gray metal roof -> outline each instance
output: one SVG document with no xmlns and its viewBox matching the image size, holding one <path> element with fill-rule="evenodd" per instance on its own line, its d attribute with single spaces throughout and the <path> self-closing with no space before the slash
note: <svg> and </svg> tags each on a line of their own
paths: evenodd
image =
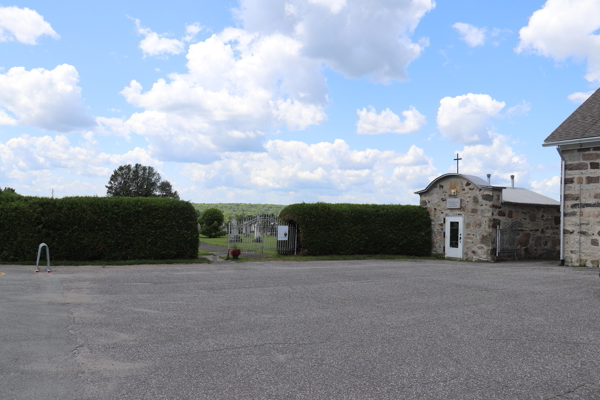
<svg viewBox="0 0 600 400">
<path fill-rule="evenodd" d="M 456 177 L 463 178 L 467 179 L 473 183 L 477 186 L 483 188 L 497 189 L 501 189 L 504 187 L 498 187 L 489 185 L 488 182 L 481 178 L 473 175 L 470 175 L 451 173 L 441 175 L 436 178 L 431 182 L 429 184 L 425 189 L 414 192 L 417 194 L 424 193 L 431 189 L 437 182 L 445 178 L 450 177 Z"/>
<path fill-rule="evenodd" d="M 502 202 L 539 205 L 555 205 L 559 206 L 560 202 L 525 188 L 509 188 L 498 186 L 489 185 L 484 179 L 473 175 L 470 175 L 451 173 L 441 175 L 433 180 L 425 189 L 414 192 L 417 194 L 425 193 L 429 190 L 441 180 L 448 177 L 456 177 L 468 179 L 470 181 L 480 188 L 502 190 Z"/>
<path fill-rule="evenodd" d="M 530 190 L 523 188 L 504 188 L 502 192 L 502 202 L 518 203 L 523 204 L 544 205 L 548 205 L 559 206 L 560 202 Z"/>
<path fill-rule="evenodd" d="M 468 179 L 472 182 L 481 187 L 486 187 L 490 186 L 487 181 L 477 176 L 463 174 L 462 176 Z"/>
<path fill-rule="evenodd" d="M 545 139 L 544 144 L 550 144 L 553 142 L 559 142 L 567 140 L 600 137 L 600 89 L 598 89 L 582 104 L 551 134 Z"/>
</svg>

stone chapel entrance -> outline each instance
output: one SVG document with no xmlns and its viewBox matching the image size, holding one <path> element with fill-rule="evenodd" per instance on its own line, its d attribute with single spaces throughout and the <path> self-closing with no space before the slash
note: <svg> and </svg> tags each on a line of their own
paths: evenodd
<svg viewBox="0 0 600 400">
<path fill-rule="evenodd" d="M 463 235 L 464 219 L 462 215 L 450 215 L 445 218 L 446 221 L 445 226 L 445 253 L 446 257 L 457 258 L 463 258 Z"/>
</svg>

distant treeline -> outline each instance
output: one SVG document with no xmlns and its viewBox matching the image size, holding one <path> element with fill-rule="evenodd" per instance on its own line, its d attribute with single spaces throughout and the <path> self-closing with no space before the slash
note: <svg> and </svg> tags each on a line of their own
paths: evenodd
<svg viewBox="0 0 600 400">
<path fill-rule="evenodd" d="M 201 212 L 209 208 L 217 208 L 223 212 L 225 221 L 230 221 L 233 213 L 235 213 L 237 217 L 261 214 L 274 214 L 278 216 L 281 211 L 286 205 L 266 204 L 234 203 L 192 203 L 193 207 L 197 210 Z"/>
</svg>

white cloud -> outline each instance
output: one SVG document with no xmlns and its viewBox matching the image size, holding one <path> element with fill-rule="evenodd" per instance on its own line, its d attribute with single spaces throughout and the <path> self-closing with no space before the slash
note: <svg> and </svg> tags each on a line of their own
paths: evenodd
<svg viewBox="0 0 600 400">
<path fill-rule="evenodd" d="M 461 36 L 461 40 L 471 47 L 483 46 L 488 38 L 493 38 L 492 45 L 499 46 L 502 41 L 506 40 L 508 36 L 512 34 L 511 29 L 502 29 L 495 27 L 489 31 L 487 27 L 478 27 L 465 23 L 455 23 L 452 27 L 458 31 Z"/>
<path fill-rule="evenodd" d="M 204 27 L 198 23 L 194 23 L 190 25 L 186 25 L 186 35 L 183 39 L 183 41 L 187 42 L 191 42 L 195 40 L 197 34 L 202 31 Z"/>
<path fill-rule="evenodd" d="M 579 104 L 581 104 L 587 100 L 594 92 L 595 91 L 590 91 L 588 92 L 576 92 L 569 95 L 568 94 L 568 99 L 574 103 Z"/>
<path fill-rule="evenodd" d="M 52 28 L 50 24 L 44 20 L 44 18 L 34 10 L 27 8 L 19 8 L 14 6 L 8 7 L 0 7 L 0 42 L 12 41 L 16 40 L 21 43 L 31 45 L 36 45 L 39 37 L 44 35 L 48 35 L 55 39 L 61 38 Z"/>
<path fill-rule="evenodd" d="M 499 46 L 501 42 L 505 40 L 512 34 L 512 30 L 508 29 L 502 29 L 494 27 L 490 33 L 489 36 L 493 38 L 496 38 L 491 43 L 495 46 Z"/>
<path fill-rule="evenodd" d="M 142 135 L 148 142 L 152 155 L 166 161 L 190 161 L 209 164 L 215 161 L 221 152 L 260 152 L 265 133 L 276 132 L 284 125 L 289 130 L 303 130 L 327 121 L 326 107 L 328 103 L 326 78 L 323 73 L 323 63 L 348 66 L 349 70 L 340 71 L 352 76 L 370 75 L 377 80 L 404 79 L 406 66 L 419 55 L 426 43 L 414 44 L 411 37 L 421 18 L 436 5 L 432 0 L 402 1 L 390 6 L 382 13 L 383 4 L 370 2 L 320 1 L 316 4 L 307 0 L 291 0 L 284 4 L 273 0 L 244 1 L 236 14 L 243 23 L 243 29 L 229 28 L 189 47 L 187 55 L 187 73 L 172 73 L 146 89 L 135 79 L 120 92 L 126 101 L 143 110 L 123 119 L 98 117 L 97 133 L 119 135 L 129 139 L 132 134 Z M 416 110 L 404 111 L 404 121 L 391 127 L 398 132 L 407 132 L 424 123 L 424 117 Z M 140 20 L 134 20 L 140 33 L 149 36 L 153 31 L 141 26 Z M 192 36 L 200 31 L 200 25 L 189 25 L 186 32 Z M 146 50 L 146 54 L 167 54 L 154 51 Z M 276 29 L 280 23 L 285 25 L 285 29 Z M 329 42 L 320 44 L 323 38 L 328 38 Z"/>
<path fill-rule="evenodd" d="M 531 183 L 533 190 L 539 193 L 555 199 L 556 200 L 560 201 L 559 196 L 560 198 L 560 176 L 554 176 L 549 179 L 546 178 L 540 181 L 532 181 Z"/>
<path fill-rule="evenodd" d="M 137 33 L 144 36 L 139 46 L 145 56 L 163 56 L 166 54 L 176 55 L 181 53 L 184 51 L 185 47 L 184 43 L 177 39 L 169 39 L 166 34 L 159 34 L 150 30 L 152 29 L 142 27 L 139 19 L 129 17 L 135 22 Z M 192 40 L 191 35 L 189 40 Z"/>
<path fill-rule="evenodd" d="M 87 132 L 83 133 L 82 132 L 82 137 L 87 141 L 86 146 L 93 148 L 94 147 L 98 145 L 100 143 L 95 139 L 95 135 L 94 132 L 90 131 Z"/>
<path fill-rule="evenodd" d="M 11 171 L 12 177 L 19 176 L 25 176 L 35 171 L 57 169 L 63 169 L 74 175 L 82 175 L 108 177 L 116 166 L 131 163 L 139 163 L 161 167 L 163 163 L 151 157 L 147 150 L 137 147 L 124 154 L 109 154 L 100 152 L 87 148 L 72 146 L 68 138 L 64 135 L 35 137 L 27 135 L 10 139 L 5 143 L 0 143 L 0 168 L 5 171 Z M 92 132 L 87 132 L 84 137 L 93 144 L 94 140 Z"/>
<path fill-rule="evenodd" d="M 290 130 L 300 130 L 326 121 L 325 107 L 328 103 L 326 82 L 318 62 L 299 55 L 301 46 L 298 41 L 279 34 L 264 36 L 248 33 L 240 29 L 227 28 L 222 32 L 198 43 L 190 45 L 187 57 L 188 72 L 184 74 L 171 74 L 168 79 L 158 79 L 147 92 L 138 81 L 133 80 L 121 93 L 127 102 L 144 110 L 125 119 L 98 117 L 99 133 L 114 133 L 128 138 L 132 134 L 142 135 L 149 141 L 151 152 L 161 159 L 175 161 L 211 162 L 218 158 L 218 151 L 261 151 L 264 132 L 286 124 Z"/>
<path fill-rule="evenodd" d="M 521 103 L 507 109 L 506 114 L 507 116 L 511 117 L 520 116 L 524 116 L 528 115 L 531 110 L 531 103 L 524 100 L 522 100 Z"/>
<path fill-rule="evenodd" d="M 485 40 L 487 29 L 486 27 L 481 28 L 465 23 L 459 23 L 454 23 L 453 28 L 455 29 L 460 33 L 461 39 L 471 47 L 484 46 Z"/>
<path fill-rule="evenodd" d="M 455 142 L 466 144 L 485 142 L 490 142 L 490 137 L 488 127 L 490 119 L 494 117 L 498 117 L 501 110 L 505 107 L 505 103 L 495 100 L 490 96 L 486 94 L 470 94 L 453 97 L 446 97 L 441 99 L 437 117 L 437 122 L 440 132 L 447 138 Z"/>
<path fill-rule="evenodd" d="M 327 120 L 327 116 L 324 111 L 323 106 L 311 104 L 305 104 L 299 101 L 293 101 L 289 99 L 284 101 L 280 99 L 275 102 L 271 101 L 272 111 L 276 120 L 286 124 L 290 130 L 302 130 L 311 125 L 317 125 Z"/>
<path fill-rule="evenodd" d="M 93 126 L 94 122 L 87 112 L 81 96 L 81 89 L 78 85 L 79 81 L 79 75 L 75 67 L 66 64 L 57 66 L 54 70 L 47 70 L 40 68 L 28 71 L 21 67 L 15 67 L 0 75 L 0 124 L 19 125 L 31 126 L 53 131 L 66 132 Z"/>
<path fill-rule="evenodd" d="M 264 152 L 256 153 L 226 153 L 221 155 L 221 160 L 206 165 L 196 164 L 187 164 L 183 173 L 205 190 L 213 190 L 226 187 L 234 187 L 238 190 L 258 190 L 267 193 L 277 193 L 293 191 L 297 200 L 299 193 L 306 201 L 315 201 L 326 196 L 350 196 L 373 199 L 373 202 L 397 202 L 398 193 L 424 187 L 428 182 L 428 176 L 437 173 L 432 159 L 424 154 L 423 150 L 413 145 L 406 153 L 368 149 L 362 151 L 352 150 L 344 140 L 338 139 L 331 143 L 324 142 L 311 145 L 297 141 L 271 140 L 264 145 Z M 413 196 L 403 196 L 402 201 L 414 202 Z"/>
<path fill-rule="evenodd" d="M 436 5 L 431 0 L 403 1 L 388 7 L 387 13 L 380 13 L 382 4 L 333 2 L 314 4 L 306 0 L 291 0 L 284 4 L 260 0 L 254 3 L 243 1 L 237 14 L 243 22 L 243 29 L 228 28 L 188 47 L 187 72 L 170 74 L 166 79 L 159 79 L 150 87 L 145 88 L 135 79 L 120 92 L 128 103 L 143 110 L 124 119 L 97 117 L 98 127 L 95 132 L 99 134 L 114 134 L 129 138 L 134 134 L 142 135 L 149 143 L 148 150 L 152 156 L 164 161 L 190 162 L 211 165 L 224 153 L 261 152 L 265 133 L 273 132 L 285 125 L 290 130 L 302 130 L 327 120 L 326 108 L 328 104 L 326 79 L 323 73 L 323 61 L 344 64 L 342 59 L 354 50 L 369 54 L 350 56 L 355 64 L 348 73 L 353 76 L 371 75 L 382 81 L 405 78 L 405 68 L 421 51 L 426 42 L 415 44 L 410 38 L 422 17 Z M 424 122 L 424 117 L 414 109 L 403 112 L 404 119 L 390 127 L 399 132 L 408 132 Z M 252 16 L 256 11 L 263 22 L 279 23 L 270 13 L 274 12 L 285 20 L 288 28 L 280 30 L 264 25 L 259 30 Z M 313 52 L 321 52 L 316 36 L 332 38 L 326 47 L 338 49 L 333 56 L 326 50 L 329 61 Z M 297 176 L 322 179 L 324 173 L 316 167 Z M 135 20 L 141 34 L 150 35 L 151 31 Z M 333 28 L 345 26 L 352 20 L 345 32 L 338 32 Z M 188 34 L 194 34 L 201 28 L 188 26 Z M 320 13 L 327 21 L 318 22 L 315 13 Z M 375 31 L 374 23 L 381 23 Z"/>
<path fill-rule="evenodd" d="M 0 109 L 0 125 L 16 125 L 17 121 L 14 118 L 10 117 L 7 113 Z"/>
<path fill-rule="evenodd" d="M 600 82 L 600 36 L 597 31 L 600 27 L 600 2 L 596 0 L 548 0 L 541 9 L 535 11 L 529 20 L 528 25 L 520 30 L 520 41 L 516 49 L 517 53 L 529 51 L 539 55 L 552 58 L 560 62 L 571 57 L 578 59 L 588 58 L 588 70 L 585 78 L 589 81 Z"/>
<path fill-rule="evenodd" d="M 492 184 L 497 185 L 509 185 L 510 181 L 510 174 L 515 175 L 515 180 L 523 185 L 528 181 L 530 166 L 525 155 L 516 153 L 509 143 L 509 138 L 506 136 L 494 134 L 490 145 L 482 144 L 466 146 L 461 150 L 457 151 L 462 159 L 460 163 L 460 173 L 470 174 L 475 175 L 487 180 L 486 174 L 492 174 Z M 452 163 L 448 170 L 450 172 L 456 172 L 456 165 Z"/>
<path fill-rule="evenodd" d="M 435 2 L 431 0 L 403 0 L 392 2 L 385 0 L 360 0 L 349 2 L 342 0 L 290 0 L 283 4 L 280 0 L 242 0 L 237 15 L 247 32 L 268 35 L 279 33 L 299 41 L 304 56 L 323 62 L 335 70 L 349 77 L 371 76 L 377 82 L 407 79 L 406 69 L 410 63 L 419 57 L 429 42 L 426 37 L 413 42 L 412 35 L 424 15 L 435 8 Z M 323 12 L 323 5 L 329 12 Z"/>
<path fill-rule="evenodd" d="M 296 6 L 290 3 L 286 2 L 284 5 L 284 13 L 286 17 L 292 17 L 297 16 L 297 10 Z"/>
<path fill-rule="evenodd" d="M 338 14 L 347 4 L 347 0 L 309 0 L 309 3 L 314 4 L 315 4 L 328 8 L 331 13 L 334 14 Z"/>
<path fill-rule="evenodd" d="M 391 132 L 401 134 L 411 133 L 419 130 L 426 124 L 426 117 L 419 112 L 416 108 L 411 106 L 409 110 L 403 111 L 404 121 L 387 107 L 378 115 L 374 107 L 369 107 L 369 111 L 365 108 L 357 110 L 357 114 L 359 118 L 356 125 L 358 134 L 364 134 L 373 135 Z"/>
<path fill-rule="evenodd" d="M 246 138 L 236 138 L 228 134 L 230 132 L 221 132 L 212 139 L 210 135 L 202 132 L 206 129 L 205 123 L 196 118 L 185 118 L 177 115 L 155 111 L 146 111 L 141 113 L 135 113 L 127 119 L 111 118 L 97 118 L 99 126 L 98 132 L 102 134 L 111 133 L 122 136 L 129 141 L 132 132 L 141 135 L 149 142 L 149 151 L 160 160 L 186 162 L 210 162 L 218 158 L 217 152 L 219 143 L 225 148 L 229 147 L 234 148 L 248 142 Z"/>
</svg>

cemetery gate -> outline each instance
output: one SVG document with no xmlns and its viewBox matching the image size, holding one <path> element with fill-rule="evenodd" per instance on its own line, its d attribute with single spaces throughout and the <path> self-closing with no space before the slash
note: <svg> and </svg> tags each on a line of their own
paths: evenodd
<svg viewBox="0 0 600 400">
<path fill-rule="evenodd" d="M 496 251 L 496 256 L 499 257 L 513 255 L 516 261 L 517 245 L 517 240 L 520 234 L 518 229 L 521 222 L 515 221 L 511 223 L 506 227 L 502 229 L 497 225 L 497 234 L 496 238 L 497 242 Z"/>
<path fill-rule="evenodd" d="M 233 220 L 228 225 L 227 233 L 228 235 L 228 249 L 238 248 L 244 251 L 260 253 L 296 254 L 297 244 L 297 229 L 296 225 L 284 222 L 274 215 L 266 214 L 262 214 L 245 218 L 240 221 L 236 221 L 234 213 Z"/>
</svg>

